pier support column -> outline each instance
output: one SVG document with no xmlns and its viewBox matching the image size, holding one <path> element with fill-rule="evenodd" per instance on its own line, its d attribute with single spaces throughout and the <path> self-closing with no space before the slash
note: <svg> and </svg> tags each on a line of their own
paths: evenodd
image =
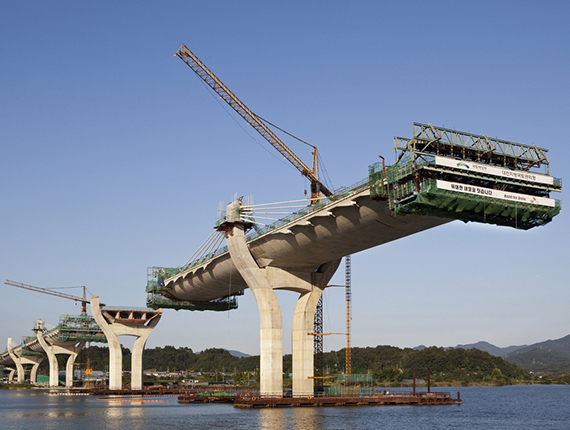
<svg viewBox="0 0 570 430">
<path fill-rule="evenodd" d="M 8 382 L 13 382 L 14 376 L 15 372 L 16 374 L 16 369 L 12 368 L 7 368 L 10 372 L 8 378 Z"/>
<path fill-rule="evenodd" d="M 279 304 L 273 289 L 285 289 L 301 293 L 293 317 L 292 337 L 293 373 L 293 396 L 313 395 L 314 387 L 314 339 L 312 335 L 316 307 L 325 285 L 329 282 L 340 263 L 340 259 L 324 264 L 315 272 L 300 272 L 293 269 L 283 269 L 275 267 L 260 268 L 250 252 L 245 239 L 243 222 L 232 222 L 226 233 L 229 253 L 234 264 L 252 292 L 256 301 L 260 316 L 260 365 L 261 379 L 260 396 L 282 396 L 283 382 L 282 374 L 283 370 L 282 319 Z"/>
<path fill-rule="evenodd" d="M 39 367 L 40 363 L 43 359 L 44 358 L 39 357 L 39 359 L 32 364 L 32 367 L 30 371 L 30 382 L 34 384 L 37 382 L 37 371 Z"/>
<path fill-rule="evenodd" d="M 339 266 L 341 259 L 322 265 L 317 272 L 311 273 L 309 277 L 296 274 L 298 278 L 304 278 L 306 292 L 302 292 L 298 300 L 294 311 L 292 327 L 292 372 L 293 376 L 292 383 L 293 388 L 292 390 L 293 396 L 305 396 L 314 395 L 314 335 L 309 334 L 314 332 L 314 324 L 316 308 L 319 300 L 326 286 Z M 296 282 L 300 283 L 300 279 Z"/>
<path fill-rule="evenodd" d="M 12 360 L 16 366 L 17 376 L 17 382 L 21 383 L 25 382 L 25 371 L 23 366 L 27 364 L 32 365 L 30 376 L 30 383 L 36 383 L 37 369 L 44 357 L 34 356 L 25 356 L 19 355 L 13 350 L 12 343 L 12 339 L 8 338 L 7 346 L 7 350 Z M 10 380 L 14 379 L 13 378 L 13 370 L 10 375 Z"/>
<path fill-rule="evenodd" d="M 56 354 L 65 354 L 69 356 L 66 365 L 66 381 L 65 386 L 70 389 L 73 385 L 73 365 L 78 354 L 86 343 L 84 342 L 61 342 L 53 338 L 44 338 L 42 330 L 35 330 L 38 340 L 48 357 L 49 363 L 49 376 L 50 378 L 49 387 L 59 387 L 59 366 Z"/>
<path fill-rule="evenodd" d="M 17 376 L 17 382 L 19 383 L 23 383 L 25 379 L 24 369 L 20 359 L 20 357 L 16 356 L 13 350 L 12 345 L 12 338 L 8 338 L 7 345 L 7 350 L 11 358 L 16 366 Z"/>
<path fill-rule="evenodd" d="M 143 390 L 143 356 L 144 346 L 150 334 L 159 321 L 162 315 L 162 310 L 142 310 L 101 308 L 99 297 L 91 296 L 91 309 L 94 319 L 106 336 L 109 347 L 109 390 L 122 390 L 122 351 L 118 336 L 125 335 L 136 337 L 131 356 L 131 390 Z"/>
<path fill-rule="evenodd" d="M 294 397 L 314 395 L 314 361 L 314 339 L 311 334 L 314 330 L 314 318 L 317 305 L 323 291 L 322 289 L 315 287 L 314 291 L 301 294 L 297 302 L 293 316 L 292 333 L 292 391 Z"/>
<path fill-rule="evenodd" d="M 250 253 L 245 240 L 243 223 L 235 223 L 232 230 L 227 235 L 227 242 L 230 255 L 234 264 L 252 292 L 256 301 L 260 317 L 260 396 L 281 396 L 283 392 L 283 347 L 281 310 L 276 296 L 263 271 L 258 265 Z"/>
<path fill-rule="evenodd" d="M 146 342 L 154 326 L 158 323 L 159 319 L 155 319 L 147 326 L 148 330 L 143 333 L 135 340 L 132 351 L 131 358 L 131 389 L 136 390 L 143 390 L 143 353 Z"/>
</svg>

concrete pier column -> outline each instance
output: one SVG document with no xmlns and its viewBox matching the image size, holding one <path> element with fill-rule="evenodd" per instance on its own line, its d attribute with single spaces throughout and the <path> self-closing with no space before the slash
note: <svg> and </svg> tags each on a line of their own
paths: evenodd
<svg viewBox="0 0 570 430">
<path fill-rule="evenodd" d="M 321 295 L 340 264 L 342 260 L 338 259 L 324 264 L 315 272 L 291 272 L 293 278 L 287 281 L 287 288 L 301 293 L 297 302 L 294 312 L 292 324 L 292 388 L 293 396 L 306 396 L 314 394 L 314 337 L 313 333 L 316 308 Z"/>
<path fill-rule="evenodd" d="M 38 356 L 23 356 L 13 350 L 12 343 L 12 339 L 8 338 L 7 346 L 7 350 L 10 356 L 16 367 L 17 375 L 17 382 L 21 383 L 25 382 L 25 374 L 24 365 L 32 365 L 30 376 L 30 383 L 36 383 L 37 369 L 44 357 Z M 10 374 L 10 380 L 13 380 L 14 370 Z"/>
<path fill-rule="evenodd" d="M 56 354 L 65 354 L 69 356 L 66 365 L 66 382 L 65 386 L 69 388 L 73 386 L 73 365 L 78 354 L 86 343 L 84 342 L 61 342 L 56 338 L 44 337 L 42 330 L 34 330 L 37 336 L 38 341 L 44 350 L 49 360 L 49 367 L 50 387 L 57 387 L 59 384 L 59 366 Z"/>
<path fill-rule="evenodd" d="M 37 362 L 33 363 L 32 367 L 30 371 L 30 382 L 35 384 L 37 381 L 37 371 L 42 360 L 38 360 Z"/>
<path fill-rule="evenodd" d="M 245 240 L 243 223 L 234 223 L 233 230 L 227 233 L 227 242 L 230 255 L 234 264 L 254 295 L 259 312 L 260 320 L 260 396 L 281 396 L 283 392 L 283 347 L 281 310 L 276 296 L 263 270 L 259 267 L 250 253 Z"/>
<path fill-rule="evenodd" d="M 293 396 L 308 396 L 314 394 L 314 359 L 314 339 L 311 334 L 314 330 L 315 311 L 323 290 L 318 287 L 314 287 L 313 291 L 301 294 L 298 300 L 294 311 L 292 329 L 292 380 Z"/>
<path fill-rule="evenodd" d="M 91 296 L 91 310 L 95 320 L 107 338 L 109 349 L 109 390 L 122 390 L 122 351 L 118 336 L 123 335 L 133 336 L 137 338 L 133 347 L 131 359 L 131 390 L 143 390 L 143 350 L 149 335 L 158 323 L 162 315 L 162 310 L 137 310 L 100 307 L 99 297 Z"/>
<path fill-rule="evenodd" d="M 21 361 L 19 356 L 18 358 L 14 352 L 12 346 L 12 338 L 8 338 L 7 345 L 7 350 L 11 358 L 16 366 L 17 376 L 17 382 L 19 383 L 23 383 L 25 379 L 24 369 Z"/>
<path fill-rule="evenodd" d="M 66 384 L 65 386 L 70 389 L 73 385 L 74 370 L 74 366 L 75 360 L 79 352 L 80 352 L 84 345 L 82 342 L 81 346 L 77 346 L 77 352 L 72 352 L 74 353 L 69 354 L 66 365 Z"/>
<path fill-rule="evenodd" d="M 105 334 L 107 339 L 109 350 L 109 390 L 122 390 L 122 363 L 123 361 L 121 345 L 116 334 L 109 328 L 104 329 L 95 316 L 95 318 L 98 324 Z M 93 308 L 93 298 L 91 301 L 91 307 L 93 315 L 95 315 Z"/>
<path fill-rule="evenodd" d="M 7 368 L 10 372 L 8 377 L 8 381 L 13 383 L 14 375 L 16 373 L 16 369 L 12 368 Z"/>
<path fill-rule="evenodd" d="M 145 345 L 148 338 L 154 328 L 158 323 L 160 319 L 160 317 L 151 320 L 145 328 L 147 329 L 135 340 L 131 355 L 131 389 L 136 390 L 143 390 L 143 354 Z"/>
<path fill-rule="evenodd" d="M 313 336 L 308 333 L 313 333 L 315 310 L 324 287 L 331 279 L 341 260 L 337 259 L 324 264 L 315 271 L 298 271 L 293 268 L 266 267 L 261 269 L 250 252 L 246 242 L 243 221 L 233 221 L 227 223 L 225 229 L 229 253 L 235 266 L 253 294 L 257 304 L 260 316 L 260 396 L 282 396 L 283 383 L 282 376 L 283 367 L 282 322 L 281 312 L 274 289 L 282 289 L 299 292 L 300 296 L 294 312 L 292 332 L 293 378 L 293 396 L 313 395 L 314 387 L 314 371 Z M 235 212 L 235 205 L 229 204 L 227 214 Z"/>
</svg>

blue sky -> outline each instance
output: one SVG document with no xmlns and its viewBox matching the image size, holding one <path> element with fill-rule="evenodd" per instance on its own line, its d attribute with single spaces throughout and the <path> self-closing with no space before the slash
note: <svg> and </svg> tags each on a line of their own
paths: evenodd
<svg viewBox="0 0 570 430">
<path fill-rule="evenodd" d="M 414 120 L 550 149 L 551 175 L 567 178 L 569 104 L 570 4 L 564 1 L 307 2 L 215 1 L 163 2 L 3 2 L 0 17 L 0 280 L 9 279 L 46 288 L 84 285 L 107 304 L 144 307 L 147 266 L 181 266 L 212 231 L 219 202 L 229 203 L 234 193 L 254 197 L 256 204 L 302 198 L 309 183 L 252 129 L 224 107 L 174 53 L 182 43 L 188 46 L 251 110 L 317 147 L 335 189 L 362 180 L 381 154 L 393 162 L 393 136 L 411 137 Z M 453 345 L 485 340 L 500 346 L 527 344 L 567 336 L 570 321 L 568 277 L 569 231 L 565 209 L 550 225 L 528 231 L 456 222 L 353 256 L 353 346 Z M 258 318 L 254 298 L 248 291 L 232 313 L 166 312 L 147 346 L 188 346 L 197 351 L 214 346 L 258 354 Z M 3 285 L 0 342 L 30 334 L 37 317 L 55 326 L 61 314 L 80 312 L 72 302 Z M 326 292 L 325 331 L 344 331 L 344 290 L 337 288 Z M 290 352 L 290 328 L 296 293 L 279 292 L 284 322 L 284 352 Z M 296 141 L 283 140 L 308 164 L 311 150 Z M 325 339 L 326 350 L 343 348 L 343 336 Z M 344 283 L 342 265 L 332 283 Z"/>
</svg>

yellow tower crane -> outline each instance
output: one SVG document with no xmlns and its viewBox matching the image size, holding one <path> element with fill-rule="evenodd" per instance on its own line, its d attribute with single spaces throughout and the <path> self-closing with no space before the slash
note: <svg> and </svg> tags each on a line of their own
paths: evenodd
<svg viewBox="0 0 570 430">
<path fill-rule="evenodd" d="M 33 286 L 17 282 L 6 280 L 4 283 L 7 285 L 47 294 L 76 301 L 81 303 L 81 316 L 87 316 L 86 305 L 91 302 L 86 297 L 86 290 L 85 286 L 77 288 L 83 288 L 83 296 L 79 297 L 43 288 Z"/>
<path fill-rule="evenodd" d="M 317 148 L 311 144 L 313 159 L 312 168 L 308 167 L 270 130 L 260 117 L 255 114 L 230 91 L 185 45 L 182 45 L 174 55 L 181 59 L 209 86 L 225 101 L 249 124 L 257 131 L 291 163 L 296 168 L 311 182 L 311 202 L 315 202 L 323 194 L 330 197 L 333 193 L 324 185 L 319 181 L 319 176 Z"/>
</svg>

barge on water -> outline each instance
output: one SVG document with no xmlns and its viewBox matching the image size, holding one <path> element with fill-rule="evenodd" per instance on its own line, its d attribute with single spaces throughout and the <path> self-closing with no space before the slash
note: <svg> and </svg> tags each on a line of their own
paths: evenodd
<svg viewBox="0 0 570 430">
<path fill-rule="evenodd" d="M 370 406 L 393 405 L 449 405 L 461 403 L 460 392 L 457 393 L 457 397 L 453 398 L 449 392 L 416 392 L 403 391 L 399 392 L 384 392 L 371 396 L 322 396 L 290 397 L 276 396 L 272 397 L 249 395 L 230 395 L 223 396 L 190 394 L 178 397 L 178 403 L 191 404 L 218 402 L 233 403 L 234 407 L 249 408 L 307 407 L 338 406 Z"/>
</svg>

